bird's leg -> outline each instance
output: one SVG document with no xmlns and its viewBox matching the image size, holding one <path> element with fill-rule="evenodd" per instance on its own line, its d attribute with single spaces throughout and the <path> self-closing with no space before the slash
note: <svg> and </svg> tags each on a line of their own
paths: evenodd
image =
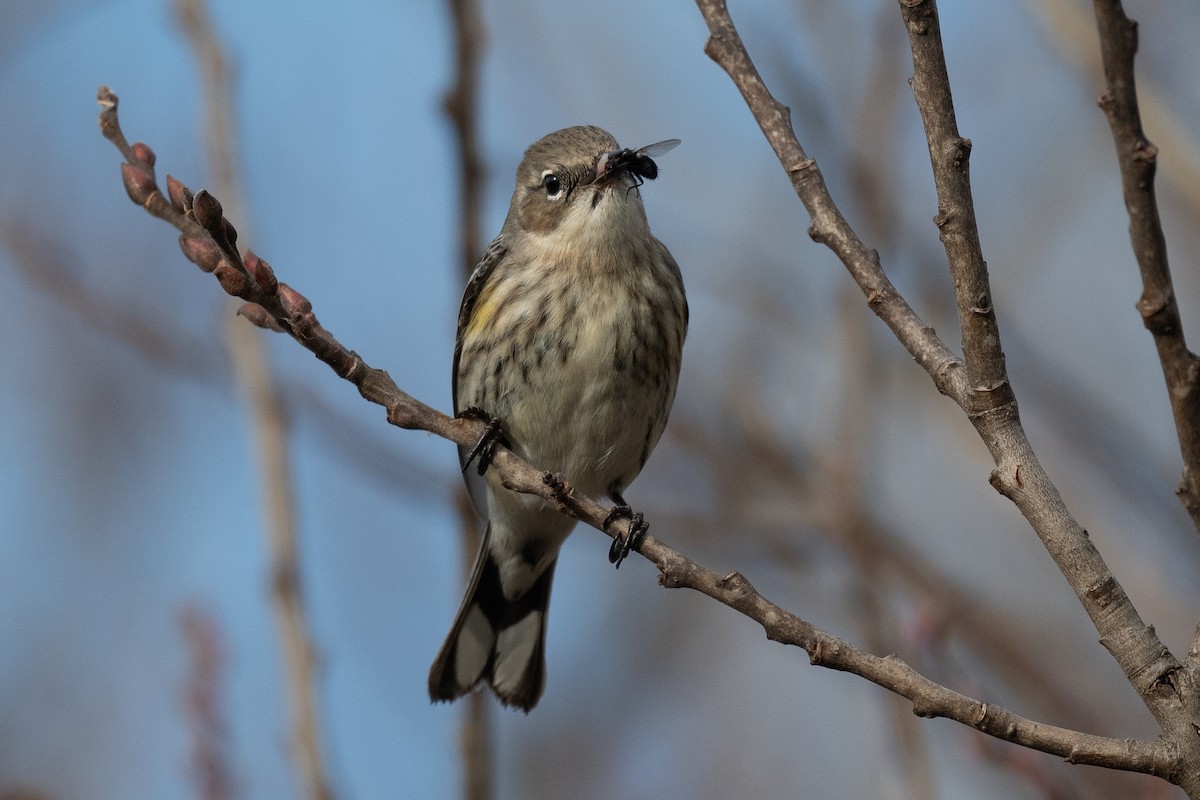
<svg viewBox="0 0 1200 800">
<path fill-rule="evenodd" d="M 617 490 L 613 489 L 609 494 L 611 498 L 617 505 L 610 510 L 603 523 L 603 527 L 607 530 L 612 523 L 621 518 L 630 520 L 628 535 L 624 536 L 619 534 L 614 537 L 609 553 L 609 560 L 617 569 L 633 548 L 640 546 L 648 530 L 649 525 L 645 521 L 642 513 L 633 511 Z"/>
<path fill-rule="evenodd" d="M 503 436 L 500 420 L 482 409 L 472 406 L 461 411 L 455 416 L 460 418 L 480 420 L 486 423 L 486 428 L 477 443 L 467 454 L 463 462 L 462 469 L 464 474 L 473 461 L 477 461 L 477 471 L 480 476 L 484 475 L 492 460 L 497 444 L 508 446 Z"/>
</svg>

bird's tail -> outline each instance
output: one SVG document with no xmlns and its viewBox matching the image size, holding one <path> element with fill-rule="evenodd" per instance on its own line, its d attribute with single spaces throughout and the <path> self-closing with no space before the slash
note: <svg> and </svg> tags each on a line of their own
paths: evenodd
<svg viewBox="0 0 1200 800">
<path fill-rule="evenodd" d="M 527 713 L 535 706 L 544 690 L 546 621 L 551 586 L 556 561 L 552 562 L 524 594 L 514 599 L 506 598 L 502 588 L 500 571 L 489 549 L 490 525 L 474 565 L 470 584 L 449 634 L 430 670 L 429 691 L 432 701 L 452 701 L 470 692 L 481 682 L 486 682 L 504 705 L 518 707 Z"/>
</svg>

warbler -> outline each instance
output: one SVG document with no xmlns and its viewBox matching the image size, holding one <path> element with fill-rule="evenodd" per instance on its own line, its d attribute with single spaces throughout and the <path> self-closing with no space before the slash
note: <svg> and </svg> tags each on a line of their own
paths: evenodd
<svg viewBox="0 0 1200 800">
<path fill-rule="evenodd" d="M 640 193 L 644 179 L 658 176 L 652 157 L 679 143 L 675 139 L 635 151 L 621 148 L 610 134 L 598 127 L 578 126 L 551 133 L 528 147 L 516 171 L 514 194 L 501 232 L 484 251 L 468 282 L 460 309 L 453 366 L 454 411 L 488 418 L 497 437 L 527 462 L 561 476 L 588 496 L 607 496 L 616 504 L 612 516 L 632 516 L 635 529 L 645 530 L 640 515 L 632 515 L 621 494 L 639 473 L 664 430 L 676 391 L 689 315 L 680 270 L 666 247 L 651 234 Z M 475 452 L 460 447 L 460 459 L 476 509 L 486 521 L 486 529 L 460 609 L 429 674 L 429 692 L 433 701 L 451 701 L 486 683 L 504 705 L 531 711 L 545 687 L 545 645 L 548 604 L 557 555 L 576 522 L 539 498 L 505 489 L 494 473 L 467 468 Z M 617 540 L 610 554 L 618 565 L 632 543 Z"/>
</svg>

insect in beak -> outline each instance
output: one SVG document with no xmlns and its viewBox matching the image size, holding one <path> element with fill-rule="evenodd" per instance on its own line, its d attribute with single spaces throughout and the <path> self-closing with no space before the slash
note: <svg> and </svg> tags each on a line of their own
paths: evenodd
<svg viewBox="0 0 1200 800">
<path fill-rule="evenodd" d="M 635 178 L 635 186 L 641 186 L 645 179 L 654 180 L 658 174 L 657 164 L 652 158 L 665 154 L 680 144 L 680 139 L 669 139 L 634 150 L 627 148 L 618 149 L 601 155 L 597 161 L 594 182 L 599 183 L 624 170 L 630 172 Z"/>
</svg>

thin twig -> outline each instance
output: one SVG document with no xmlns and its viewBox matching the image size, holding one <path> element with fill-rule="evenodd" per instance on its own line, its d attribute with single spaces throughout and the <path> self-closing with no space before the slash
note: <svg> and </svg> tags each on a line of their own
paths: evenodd
<svg viewBox="0 0 1200 800">
<path fill-rule="evenodd" d="M 1154 741 L 1106 738 L 1039 723 L 953 691 L 926 678 L 897 658 L 872 656 L 766 600 L 739 572 L 722 576 L 694 562 L 647 534 L 635 548 L 658 568 L 664 588 L 692 588 L 760 623 L 769 639 L 803 648 L 813 664 L 859 675 L 910 700 L 917 716 L 949 718 L 998 738 L 1061 756 L 1071 762 L 1144 772 L 1169 779 L 1178 766 L 1171 751 Z M 248 251 L 244 259 L 234 245 L 236 233 L 215 198 L 203 191 L 194 195 L 175 179 L 168 182 L 174 216 L 162 213 L 163 197 L 154 177 L 153 152 L 141 143 L 130 149 L 136 159 L 123 165 L 122 174 L 129 198 L 160 217 L 178 219 L 183 253 L 205 271 L 212 272 L 226 292 L 247 301 L 239 311 L 254 323 L 289 334 L 339 375 L 356 386 L 364 398 L 385 408 L 389 422 L 401 428 L 425 430 L 468 448 L 478 441 L 486 426 L 480 420 L 452 418 L 424 404 L 401 390 L 386 372 L 369 366 L 320 325 L 307 298 L 278 280 L 269 264 Z M 575 491 L 565 477 L 539 470 L 504 447 L 496 447 L 490 466 L 507 489 L 543 498 L 561 511 L 611 536 L 629 537 L 627 520 L 604 526 L 609 510 L 594 499 Z M 103 131 L 114 140 L 123 140 L 117 122 L 117 97 L 105 86 L 98 94 Z M 206 233 L 202 239 L 189 234 L 197 224 Z"/>
<path fill-rule="evenodd" d="M 773 562 L 796 563 L 803 559 L 802 544 L 796 535 L 796 518 L 805 517 L 814 531 L 845 550 L 868 548 L 886 571 L 881 579 L 898 584 L 932 610 L 925 627 L 954 633 L 985 662 L 1004 675 L 1010 685 L 1026 691 L 1044 716 L 1069 721 L 1070 726 L 1087 729 L 1102 724 L 1094 701 L 1073 691 L 1073 677 L 1054 670 L 1038 652 L 1030 650 L 1028 637 L 1015 628 L 1013 619 L 988 608 L 954 577 L 930 563 L 929 557 L 910 545 L 889 521 L 864 509 L 852 540 L 838 523 L 840 511 L 835 496 L 826 483 L 809 480 L 814 468 L 827 478 L 833 472 L 823 466 L 807 468 L 798 464 L 808 460 L 793 444 L 786 444 L 786 433 L 762 422 L 767 416 L 754 409 L 730 415 L 733 421 L 744 424 L 715 434 L 707 427 L 674 424 L 668 431 L 700 461 L 717 464 L 742 479 L 738 483 L 757 487 L 759 492 L 774 487 L 786 492 L 795 510 L 785 509 L 772 513 L 785 521 L 771 537 L 762 536 L 764 529 L 773 525 L 760 519 L 760 497 L 734 498 L 713 517 L 674 517 L 672 528 L 708 527 L 727 533 L 740 527 L 757 531 Z"/>
<path fill-rule="evenodd" d="M 1159 149 L 1148 140 L 1143 132 L 1134 73 L 1134 61 L 1137 48 L 1137 24 L 1126 17 L 1119 0 L 1095 0 L 1094 7 L 1100 34 L 1100 48 L 1106 86 L 1098 101 L 1109 122 L 1117 153 L 1133 251 L 1140 270 L 1143 287 L 1137 306 L 1145 326 L 1153 336 L 1167 387 L 1183 461 L 1183 475 L 1176 491 L 1200 531 L 1200 360 L 1188 349 L 1169 267 L 1165 238 L 1158 210 L 1154 183 Z"/>
<path fill-rule="evenodd" d="M 934 219 L 946 252 L 954 287 L 970 394 L 968 412 L 984 413 L 1014 401 L 1009 388 L 986 264 L 983 258 L 970 183 L 969 158 L 973 143 L 959 135 L 941 39 L 936 4 L 919 0 L 902 0 L 900 6 L 909 35 L 914 67 L 911 84 L 924 125 L 938 200 L 938 212 Z"/>
<path fill-rule="evenodd" d="M 321 753 L 320 721 L 316 696 L 316 669 L 314 647 L 303 603 L 294 494 L 288 439 L 288 420 L 260 334 L 230 314 L 226 328 L 228 352 L 239 384 L 245 388 L 250 409 L 263 492 L 265 524 L 271 558 L 271 592 L 284 667 L 292 727 L 291 742 L 304 794 L 312 800 L 327 800 L 332 797 Z M 233 103 L 228 64 L 204 0 L 175 0 L 176 13 L 199 66 L 203 84 L 205 135 L 214 187 L 236 210 L 240 205 L 234 160 Z"/>
</svg>

